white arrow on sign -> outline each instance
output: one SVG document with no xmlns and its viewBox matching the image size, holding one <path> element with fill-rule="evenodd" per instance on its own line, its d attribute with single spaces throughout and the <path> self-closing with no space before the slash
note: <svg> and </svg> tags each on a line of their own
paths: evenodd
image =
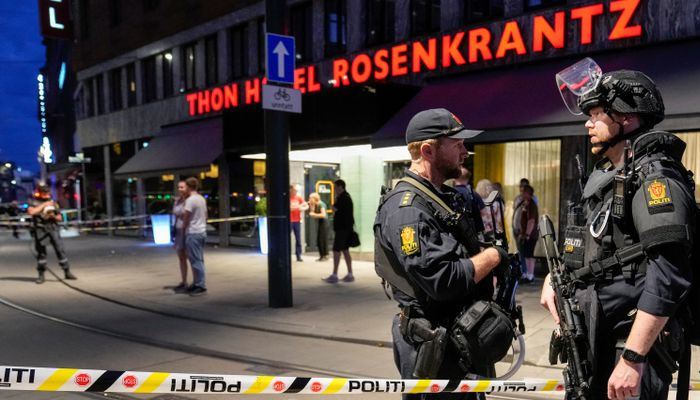
<svg viewBox="0 0 700 400">
<path fill-rule="evenodd" d="M 285 77 L 284 62 L 284 57 L 289 55 L 287 50 L 282 41 L 279 41 L 272 52 L 278 56 L 278 77 L 283 78 Z"/>
</svg>

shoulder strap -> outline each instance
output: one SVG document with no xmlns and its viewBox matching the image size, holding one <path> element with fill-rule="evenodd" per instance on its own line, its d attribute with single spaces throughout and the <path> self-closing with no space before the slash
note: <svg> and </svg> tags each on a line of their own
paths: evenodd
<svg viewBox="0 0 700 400">
<path fill-rule="evenodd" d="M 403 182 L 413 186 L 432 200 L 436 204 L 442 208 L 449 214 L 456 214 L 444 201 L 425 185 L 419 181 L 409 176 L 405 176 L 405 177 L 399 180 L 399 183 Z"/>
</svg>

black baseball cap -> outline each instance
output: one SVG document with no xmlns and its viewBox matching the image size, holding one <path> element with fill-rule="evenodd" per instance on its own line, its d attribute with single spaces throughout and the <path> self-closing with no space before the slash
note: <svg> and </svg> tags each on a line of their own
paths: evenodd
<svg viewBox="0 0 700 400">
<path fill-rule="evenodd" d="M 483 131 L 466 129 L 460 120 L 451 112 L 443 108 L 433 109 L 425 110 L 418 113 L 409 121 L 405 135 L 407 144 L 424 140 L 442 137 L 448 137 L 458 139 L 467 139 L 475 137 Z"/>
</svg>

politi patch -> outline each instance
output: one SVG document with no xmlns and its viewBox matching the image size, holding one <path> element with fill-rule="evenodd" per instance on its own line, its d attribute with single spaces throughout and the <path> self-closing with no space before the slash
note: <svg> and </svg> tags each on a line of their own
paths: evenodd
<svg viewBox="0 0 700 400">
<path fill-rule="evenodd" d="M 650 214 L 670 211 L 674 210 L 673 202 L 671 196 L 668 181 L 666 178 L 661 178 L 644 182 L 644 191 L 648 209 Z"/>
<path fill-rule="evenodd" d="M 411 226 L 406 226 L 400 231 L 401 242 L 401 246 L 403 253 L 407 256 L 415 254 L 419 252 L 420 250 L 419 244 L 416 240 L 416 233 L 415 229 Z"/>
</svg>

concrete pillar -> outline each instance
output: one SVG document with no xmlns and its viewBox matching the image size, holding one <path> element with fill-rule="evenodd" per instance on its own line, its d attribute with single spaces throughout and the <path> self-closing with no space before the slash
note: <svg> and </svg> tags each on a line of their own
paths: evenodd
<svg viewBox="0 0 700 400">
<path fill-rule="evenodd" d="M 105 182 L 105 188 L 106 210 L 108 221 L 108 235 L 113 237 L 113 230 L 111 229 L 113 226 L 112 220 L 113 216 L 113 202 L 112 179 L 111 165 L 110 158 L 111 154 L 110 145 L 104 145 L 103 148 L 104 170 Z"/>
<path fill-rule="evenodd" d="M 201 88 L 205 87 L 206 81 L 206 61 L 205 40 L 201 39 L 196 42 L 195 51 L 195 82 L 197 88 Z"/>
<path fill-rule="evenodd" d="M 163 71 L 163 66 L 164 58 L 162 54 L 155 57 L 155 67 L 156 71 L 155 75 L 156 83 L 156 99 L 163 99 L 164 97 Z"/>
<path fill-rule="evenodd" d="M 218 158 L 218 169 L 219 173 L 218 182 L 219 212 L 219 218 L 230 218 L 230 167 L 225 153 Z M 219 245 L 222 247 L 229 247 L 229 237 L 231 230 L 231 222 L 221 222 L 219 225 Z"/>
<path fill-rule="evenodd" d="M 171 50 L 173 58 L 172 61 L 173 72 L 174 90 L 174 96 L 184 92 L 185 83 L 182 74 L 182 65 L 183 61 L 182 57 L 182 47 L 176 47 Z"/>
<path fill-rule="evenodd" d="M 410 0 L 396 0 L 395 5 L 395 41 L 397 42 L 402 41 L 408 39 L 410 32 Z"/>
<path fill-rule="evenodd" d="M 127 69 L 123 66 L 121 69 L 120 67 L 121 82 L 122 104 L 123 109 L 128 107 L 128 94 Z"/>
<path fill-rule="evenodd" d="M 230 79 L 231 73 L 230 71 L 231 67 L 230 45 L 229 43 L 230 37 L 228 28 L 217 31 L 217 74 L 218 72 L 217 81 L 219 83 L 228 83 Z"/>
<path fill-rule="evenodd" d="M 112 111 L 113 107 L 111 100 L 111 87 L 110 76 L 109 71 L 102 74 L 103 90 L 104 97 L 103 101 L 104 107 L 104 113 L 108 113 Z"/>
<path fill-rule="evenodd" d="M 312 52 L 312 61 L 317 62 L 323 60 L 325 55 L 324 53 L 325 45 L 325 27 L 324 0 L 312 0 L 312 26 L 313 34 L 312 41 L 313 45 Z"/>
<path fill-rule="evenodd" d="M 142 65 L 141 61 L 137 60 L 134 64 L 135 68 L 136 95 L 136 104 L 139 105 L 143 104 L 143 84 Z"/>
<path fill-rule="evenodd" d="M 455 29 L 459 28 L 463 24 L 464 16 L 464 1 L 460 0 L 441 0 L 440 14 L 440 30 L 443 31 Z"/>
</svg>

